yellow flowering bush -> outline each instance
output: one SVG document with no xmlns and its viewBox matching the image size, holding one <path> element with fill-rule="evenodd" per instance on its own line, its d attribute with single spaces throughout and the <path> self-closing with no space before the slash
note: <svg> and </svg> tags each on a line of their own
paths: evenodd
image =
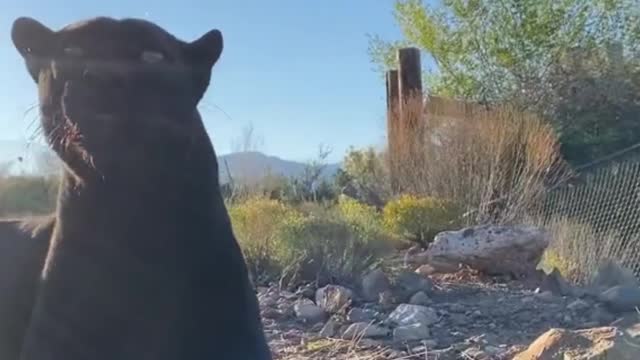
<svg viewBox="0 0 640 360">
<path fill-rule="evenodd" d="M 420 197 L 412 195 L 404 195 L 387 203 L 383 211 L 383 223 L 386 229 L 393 234 L 399 237 L 424 244 L 431 242 L 436 234 L 442 231 L 455 229 L 457 221 L 461 214 L 460 209 L 451 202 L 433 197 Z"/>
</svg>

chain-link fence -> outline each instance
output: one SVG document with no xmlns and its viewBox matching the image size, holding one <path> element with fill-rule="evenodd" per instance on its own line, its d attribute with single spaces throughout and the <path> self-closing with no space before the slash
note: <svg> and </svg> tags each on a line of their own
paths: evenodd
<svg viewBox="0 0 640 360">
<path fill-rule="evenodd" d="M 640 158 L 628 159 L 621 162 L 612 163 L 582 173 L 568 183 L 551 191 L 529 212 L 528 221 L 544 226 L 551 232 L 552 242 L 545 256 L 545 264 L 556 267 L 575 281 L 581 283 L 591 276 L 599 264 L 608 259 L 614 260 L 633 271 L 640 277 Z"/>
</svg>

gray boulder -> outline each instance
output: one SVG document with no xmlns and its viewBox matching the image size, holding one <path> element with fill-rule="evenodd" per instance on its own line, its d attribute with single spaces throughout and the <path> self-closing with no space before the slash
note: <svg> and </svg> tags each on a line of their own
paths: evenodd
<svg viewBox="0 0 640 360">
<path fill-rule="evenodd" d="M 547 231 L 540 227 L 530 226 L 511 226 L 483 225 L 464 229 L 457 231 L 447 231 L 437 234 L 433 242 L 427 251 L 428 258 L 432 261 L 444 264 L 448 264 L 452 267 L 463 264 L 491 275 L 527 275 L 535 272 L 536 267 L 549 243 L 550 239 Z"/>
<path fill-rule="evenodd" d="M 640 308 L 640 287 L 632 286 L 618 285 L 607 290 L 599 295 L 598 299 L 605 304 L 607 308 L 614 312 L 621 313 L 634 311 L 638 308 Z"/>
</svg>

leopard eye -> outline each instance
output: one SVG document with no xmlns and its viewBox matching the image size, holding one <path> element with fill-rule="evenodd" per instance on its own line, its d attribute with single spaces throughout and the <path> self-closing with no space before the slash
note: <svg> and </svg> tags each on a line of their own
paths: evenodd
<svg viewBox="0 0 640 360">
<path fill-rule="evenodd" d="M 66 47 L 68 48 L 64 48 L 64 53 L 69 56 L 75 57 L 79 57 L 84 55 L 84 51 L 82 48 L 76 47 Z"/>
<path fill-rule="evenodd" d="M 165 55 L 160 52 L 154 51 L 143 51 L 141 55 L 141 60 L 147 63 L 157 63 L 164 60 L 164 56 Z"/>
</svg>

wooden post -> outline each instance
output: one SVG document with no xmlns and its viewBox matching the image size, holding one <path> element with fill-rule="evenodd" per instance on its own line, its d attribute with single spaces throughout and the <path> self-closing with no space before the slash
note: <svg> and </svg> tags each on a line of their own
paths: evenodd
<svg viewBox="0 0 640 360">
<path fill-rule="evenodd" d="M 399 98 L 399 91 L 398 70 L 391 70 L 386 73 L 386 89 L 387 111 L 387 132 L 388 154 L 387 158 L 390 174 L 391 187 L 393 192 L 397 192 L 399 190 L 398 181 L 398 173 L 397 169 L 398 165 L 398 131 L 400 127 L 398 122 L 400 121 L 399 114 L 400 107 Z"/>
<path fill-rule="evenodd" d="M 416 177 L 423 169 L 425 165 L 423 162 L 424 157 L 422 145 L 424 140 L 423 108 L 422 91 L 422 77 L 420 51 L 417 47 L 399 49 L 397 53 L 399 68 L 398 78 L 399 82 L 400 110 L 400 116 L 397 133 L 400 143 L 396 145 L 402 150 L 398 152 L 399 160 L 401 168 L 399 176 L 403 178 L 408 177 Z"/>
<path fill-rule="evenodd" d="M 399 49 L 397 54 L 399 66 L 399 78 L 400 96 L 402 100 L 402 103 L 406 103 L 406 101 L 417 93 L 422 94 L 422 82 L 421 65 L 420 52 L 418 48 L 412 47 L 410 48 L 403 48 Z"/>
</svg>

